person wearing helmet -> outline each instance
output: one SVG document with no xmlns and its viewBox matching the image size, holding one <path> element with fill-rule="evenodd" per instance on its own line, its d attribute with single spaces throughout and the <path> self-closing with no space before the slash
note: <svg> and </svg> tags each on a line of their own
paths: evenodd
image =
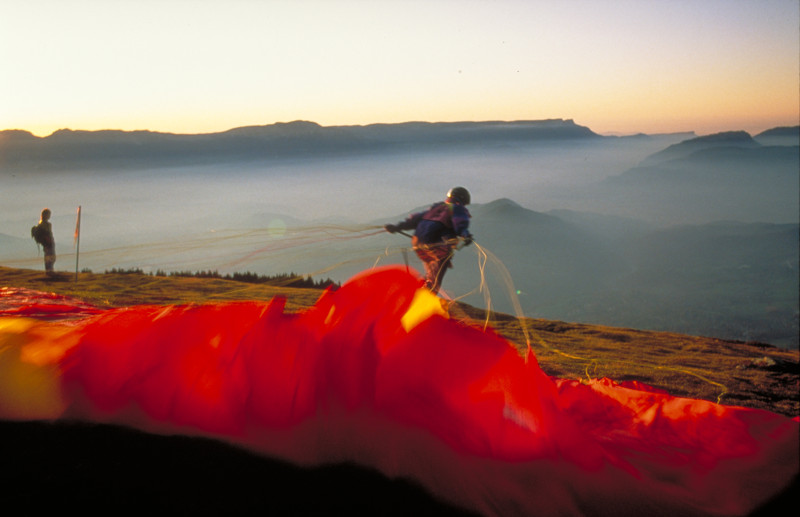
<svg viewBox="0 0 800 517">
<path fill-rule="evenodd" d="M 455 247 L 461 238 L 466 246 L 472 242 L 472 236 L 469 231 L 470 215 L 466 207 L 471 201 L 470 193 L 463 187 L 454 187 L 448 191 L 445 201 L 433 204 L 428 210 L 412 214 L 405 220 L 397 224 L 388 224 L 383 227 L 387 232 L 394 233 L 404 230 L 414 230 L 412 241 L 413 248 L 425 267 L 426 287 L 435 294 L 439 291 L 446 270 L 451 267 Z"/>
</svg>

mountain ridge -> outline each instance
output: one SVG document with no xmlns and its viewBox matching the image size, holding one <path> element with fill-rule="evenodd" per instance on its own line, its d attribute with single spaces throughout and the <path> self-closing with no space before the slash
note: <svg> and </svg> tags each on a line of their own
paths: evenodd
<svg viewBox="0 0 800 517">
<path fill-rule="evenodd" d="M 670 146 L 663 150 L 651 155 L 644 160 L 644 163 L 657 163 L 688 156 L 699 150 L 703 150 L 711 148 L 724 147 L 748 148 L 760 146 L 750 134 L 744 131 L 727 131 L 688 139 Z"/>
<path fill-rule="evenodd" d="M 637 165 L 619 174 L 607 177 L 598 183 L 593 194 L 598 194 L 625 206 L 628 211 L 646 214 L 650 221 L 662 220 L 678 223 L 694 220 L 712 221 L 729 219 L 752 223 L 759 219 L 772 222 L 787 222 L 800 220 L 796 193 L 800 187 L 800 145 L 781 136 L 760 141 L 745 132 L 726 132 L 682 141 L 648 156 Z"/>
<path fill-rule="evenodd" d="M 126 131 L 109 129 L 96 131 L 61 129 L 46 137 L 37 137 L 24 130 L 8 130 L 0 132 L 0 166 L 7 170 L 63 170 L 92 168 L 183 165 L 220 163 L 315 156 L 332 156 L 389 150 L 411 146 L 420 150 L 449 146 L 480 145 L 514 142 L 534 142 L 538 140 L 599 139 L 605 138 L 570 119 L 549 119 L 537 121 L 435 122 L 411 122 L 395 124 L 374 124 L 362 126 L 322 126 L 314 122 L 301 121 L 235 128 L 215 133 L 193 134 L 164 133 L 147 130 Z"/>
</svg>

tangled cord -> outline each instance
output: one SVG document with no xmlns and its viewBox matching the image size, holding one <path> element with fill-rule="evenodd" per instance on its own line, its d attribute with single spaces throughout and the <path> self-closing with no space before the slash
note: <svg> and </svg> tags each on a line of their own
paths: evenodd
<svg viewBox="0 0 800 517">
<path fill-rule="evenodd" d="M 515 316 L 520 325 L 526 342 L 527 351 L 531 353 L 532 347 L 531 339 L 535 340 L 535 345 L 549 352 L 571 360 L 585 362 L 585 382 L 591 382 L 597 375 L 591 376 L 590 367 L 597 371 L 598 360 L 571 354 L 549 345 L 538 333 L 529 329 L 513 281 L 511 274 L 499 258 L 486 248 L 473 241 L 477 254 L 477 263 L 480 279 L 479 285 L 476 289 L 453 300 L 456 301 L 470 295 L 477 291 L 483 293 L 486 306 L 486 318 L 484 322 L 484 329 L 488 328 L 490 318 L 492 297 L 486 279 L 486 269 L 487 263 L 491 262 L 496 269 L 505 286 L 515 312 Z M 694 371 L 684 368 L 655 365 L 653 369 L 666 370 L 685 374 L 717 387 L 721 390 L 717 395 L 716 402 L 720 404 L 722 397 L 729 391 L 726 386 Z M 628 361 L 614 360 L 616 364 L 631 367 L 640 367 L 641 364 Z"/>
</svg>

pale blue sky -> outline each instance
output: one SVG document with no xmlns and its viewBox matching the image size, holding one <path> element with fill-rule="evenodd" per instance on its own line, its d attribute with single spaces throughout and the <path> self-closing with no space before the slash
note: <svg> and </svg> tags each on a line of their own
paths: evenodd
<svg viewBox="0 0 800 517">
<path fill-rule="evenodd" d="M 241 126 L 305 119 L 329 126 L 417 120 L 440 121 L 570 118 L 601 133 L 746 130 L 754 133 L 777 125 L 797 125 L 800 111 L 800 1 L 794 0 L 423 0 L 0 0 L 0 129 L 27 129 L 42 137 L 58 129 L 143 129 L 187 133 L 213 132 Z"/>
</svg>

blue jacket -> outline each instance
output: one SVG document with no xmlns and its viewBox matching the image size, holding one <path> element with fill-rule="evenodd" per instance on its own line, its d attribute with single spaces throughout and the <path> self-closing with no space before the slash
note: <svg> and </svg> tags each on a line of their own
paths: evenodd
<svg viewBox="0 0 800 517">
<path fill-rule="evenodd" d="M 458 237 L 470 237 L 469 231 L 470 215 L 465 206 L 457 203 L 438 202 L 432 205 L 428 210 L 410 215 L 407 219 L 396 226 L 404 230 L 415 229 L 415 235 L 421 244 L 431 244 Z"/>
</svg>

